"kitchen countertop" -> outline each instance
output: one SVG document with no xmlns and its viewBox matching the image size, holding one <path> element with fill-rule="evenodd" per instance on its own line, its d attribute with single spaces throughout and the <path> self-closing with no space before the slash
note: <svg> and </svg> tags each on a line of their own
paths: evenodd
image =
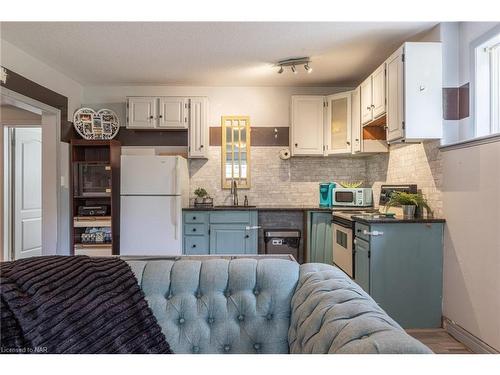
<svg viewBox="0 0 500 375">
<path fill-rule="evenodd" d="M 243 206 L 236 207 L 232 206 L 224 207 L 225 206 L 203 207 L 191 207 L 183 208 L 183 210 L 188 211 L 208 211 L 231 210 L 247 210 L 270 211 L 315 211 L 326 212 L 341 211 L 352 210 L 356 211 L 361 209 L 365 209 L 367 208 L 353 207 L 336 207 L 332 208 L 315 206 L 289 205 L 285 205 L 281 206 L 258 206 L 254 207 L 250 206 L 249 207 Z"/>
<path fill-rule="evenodd" d="M 416 217 L 409 219 L 404 218 L 401 216 L 397 216 L 393 218 L 387 217 L 374 217 L 370 215 L 353 215 L 352 218 L 354 221 L 366 224 L 377 224 L 400 223 L 444 223 L 446 219 L 439 218 Z"/>
</svg>

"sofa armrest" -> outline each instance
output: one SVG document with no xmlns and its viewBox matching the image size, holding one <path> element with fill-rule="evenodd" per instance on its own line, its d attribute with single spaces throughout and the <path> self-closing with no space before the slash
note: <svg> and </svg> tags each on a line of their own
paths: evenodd
<svg viewBox="0 0 500 375">
<path fill-rule="evenodd" d="M 358 353 L 433 353 L 428 347 L 410 336 L 376 304 L 374 300 L 355 283 L 336 267 L 324 264 L 309 263 L 301 265 L 299 279 L 292 301 L 291 323 L 289 331 L 289 341 L 290 353 Z"/>
</svg>

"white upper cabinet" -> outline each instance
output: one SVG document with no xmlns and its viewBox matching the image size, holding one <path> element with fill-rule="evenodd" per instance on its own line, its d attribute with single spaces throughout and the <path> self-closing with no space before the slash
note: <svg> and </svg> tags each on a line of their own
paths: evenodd
<svg viewBox="0 0 500 375">
<path fill-rule="evenodd" d="M 325 112 L 324 114 L 325 96 L 314 96 L 292 96 L 291 121 L 291 151 L 292 155 L 323 155 L 324 144 L 323 141 L 323 135 Z"/>
<path fill-rule="evenodd" d="M 372 78 L 370 75 L 366 80 L 361 83 L 360 88 L 360 93 L 361 115 L 361 121 L 363 125 L 373 120 L 372 111 Z"/>
<path fill-rule="evenodd" d="M 134 97 L 128 99 L 127 108 L 128 106 L 127 117 L 127 127 L 129 128 L 150 129 L 155 128 L 156 123 L 157 111 L 157 99 L 152 97 Z"/>
<path fill-rule="evenodd" d="M 361 91 L 361 117 L 363 125 L 368 123 L 380 117 L 386 113 L 386 100 L 385 77 L 385 62 L 380 67 L 361 83 L 360 89 Z"/>
<path fill-rule="evenodd" d="M 360 86 L 351 92 L 351 135 L 352 153 L 357 153 L 362 151 L 362 138 L 361 115 L 360 90 Z"/>
<path fill-rule="evenodd" d="M 346 92 L 333 95 L 327 96 L 327 112 L 325 128 L 325 132 L 324 153 L 327 155 L 343 153 L 351 153 L 351 92 Z"/>
<path fill-rule="evenodd" d="M 189 158 L 207 158 L 208 156 L 209 133 L 207 124 L 208 102 L 207 98 L 191 98 L 189 101 L 189 121 L 188 154 Z"/>
<path fill-rule="evenodd" d="M 386 92 L 385 83 L 386 67 L 384 62 L 372 75 L 372 114 L 374 120 L 386 113 Z"/>
<path fill-rule="evenodd" d="M 387 60 L 387 135 L 388 142 L 417 142 L 427 139 L 438 139 L 442 137 L 442 56 L 441 43 L 417 42 L 407 42 L 392 55 Z"/>
<path fill-rule="evenodd" d="M 158 128 L 179 129 L 188 128 L 188 99 L 183 97 L 160 97 L 158 100 L 159 104 L 158 119 Z"/>
</svg>

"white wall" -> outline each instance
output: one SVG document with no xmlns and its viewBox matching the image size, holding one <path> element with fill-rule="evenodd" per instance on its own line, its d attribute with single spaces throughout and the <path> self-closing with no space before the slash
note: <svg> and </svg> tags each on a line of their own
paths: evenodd
<svg viewBox="0 0 500 375">
<path fill-rule="evenodd" d="M 450 319 L 497 350 L 500 350 L 500 199 L 499 191 L 500 181 L 500 142 L 497 142 L 465 148 L 442 151 L 442 188 L 443 210 L 446 220 L 444 244 L 444 255 L 443 314 Z M 472 23 L 443 24 L 441 31 L 445 69 L 444 85 L 450 87 L 460 86 L 470 81 L 470 42 L 497 25 L 499 23 Z M 445 122 L 445 143 L 457 142 L 473 135 L 473 121 L 470 117 L 457 121 Z"/>
<path fill-rule="evenodd" d="M 126 109 L 125 105 L 127 96 L 207 96 L 209 100 L 209 126 L 220 126 L 221 115 L 250 115 L 251 126 L 290 126 L 290 96 L 296 94 L 315 94 L 324 95 L 347 90 L 347 88 L 319 87 L 315 88 L 307 87 L 210 87 L 176 86 L 98 86 L 84 88 L 83 103 L 95 109 L 107 107 L 116 111 L 124 126 L 126 119 Z"/>
<path fill-rule="evenodd" d="M 499 194 L 500 178 L 500 141 L 484 145 L 442 152 L 443 164 L 443 206 L 446 219 L 444 262 L 444 299 L 443 303 L 444 315 L 500 352 L 500 198 Z"/>
</svg>

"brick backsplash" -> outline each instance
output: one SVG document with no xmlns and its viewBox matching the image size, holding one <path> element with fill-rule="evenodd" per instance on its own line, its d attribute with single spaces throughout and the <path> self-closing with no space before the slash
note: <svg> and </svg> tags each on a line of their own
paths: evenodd
<svg viewBox="0 0 500 375">
<path fill-rule="evenodd" d="M 373 189 L 374 197 L 378 197 L 381 184 L 408 184 L 412 183 L 417 184 L 419 188 L 427 199 L 430 206 L 436 217 L 442 217 L 443 212 L 441 188 L 442 184 L 442 161 L 439 147 L 441 142 L 437 141 L 429 141 L 424 143 L 403 145 L 392 145 L 389 153 L 375 155 L 366 159 L 366 166 L 367 174 L 366 179 Z M 378 199 L 375 199 L 375 203 L 378 204 Z"/>
<path fill-rule="evenodd" d="M 442 204 L 441 193 L 442 171 L 439 140 L 420 144 L 400 145 L 393 145 L 389 154 L 380 154 L 367 157 L 295 157 L 288 160 L 281 160 L 277 154 L 282 147 L 251 147 L 251 188 L 239 190 L 240 205 L 247 194 L 250 205 L 269 206 L 297 205 L 308 206 L 318 206 L 318 183 L 328 181 L 365 181 L 364 186 L 373 186 L 375 201 L 377 205 L 381 185 L 385 183 L 416 183 L 427 198 L 436 216 L 442 216 Z M 209 150 L 209 160 L 190 159 L 190 192 L 199 187 L 204 187 L 214 199 L 215 205 L 230 204 L 229 190 L 221 188 L 221 146 L 211 146 Z"/>
<path fill-rule="evenodd" d="M 278 155 L 281 147 L 251 147 L 251 188 L 239 190 L 240 205 L 247 194 L 250 204 L 262 206 L 301 205 L 317 206 L 319 201 L 318 190 L 318 182 L 352 180 L 357 181 L 366 179 L 366 162 L 362 158 L 342 157 L 295 157 L 288 160 L 281 160 Z M 214 200 L 215 205 L 226 204 L 230 202 L 229 189 L 221 190 L 221 147 L 209 147 L 209 160 L 190 160 L 190 192 L 199 187 L 205 187 Z"/>
</svg>

